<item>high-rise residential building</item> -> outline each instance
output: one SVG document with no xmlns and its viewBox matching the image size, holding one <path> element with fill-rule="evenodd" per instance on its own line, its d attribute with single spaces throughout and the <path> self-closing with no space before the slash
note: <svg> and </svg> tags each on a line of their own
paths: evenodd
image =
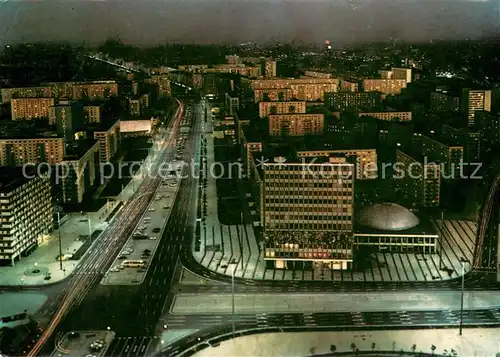
<svg viewBox="0 0 500 357">
<path fill-rule="evenodd" d="M 158 93 L 159 97 L 169 97 L 171 94 L 171 80 L 169 75 L 154 75 L 150 77 L 152 78 L 148 78 L 143 82 L 156 85 L 158 88 Z"/>
<path fill-rule="evenodd" d="M 252 90 L 283 90 L 290 89 L 291 91 L 291 97 L 298 100 L 311 101 L 323 101 L 325 92 L 336 92 L 339 81 L 336 79 L 313 78 L 289 79 L 280 78 L 276 79 L 256 80 L 252 80 Z"/>
<path fill-rule="evenodd" d="M 454 145 L 449 142 L 443 137 L 440 138 L 436 137 L 430 137 L 436 135 L 430 134 L 432 136 L 422 135 L 422 154 L 428 158 L 429 162 L 433 162 L 441 164 L 441 177 L 447 179 L 459 179 L 462 172 L 463 174 L 464 147 L 460 145 Z"/>
<path fill-rule="evenodd" d="M 234 94 L 230 94 L 226 92 L 225 95 L 225 104 L 227 112 L 230 115 L 234 115 L 238 112 L 239 108 L 239 100 L 238 96 Z"/>
<path fill-rule="evenodd" d="M 63 166 L 67 172 L 63 175 L 62 188 L 62 198 L 64 203 L 80 203 L 86 198 L 88 198 L 92 188 L 100 184 L 99 180 L 100 158 L 99 152 L 100 148 L 100 143 L 96 140 L 82 140 L 77 142 L 73 145 L 66 147 L 66 154 L 63 162 Z"/>
<path fill-rule="evenodd" d="M 500 142 L 500 113 L 494 113 L 480 110 L 475 112 L 475 126 L 480 133 L 483 141 L 490 143 L 496 143 Z"/>
<path fill-rule="evenodd" d="M 479 162 L 480 157 L 481 141 L 481 132 L 471 130 L 467 128 L 457 128 L 444 124 L 442 126 L 441 135 L 451 142 L 458 145 L 462 145 L 464 148 L 464 162 L 467 163 Z M 480 112 L 476 112 L 476 120 L 479 116 Z M 497 135 L 500 135 L 500 131 L 497 127 Z M 497 140 L 500 141 L 500 140 L 497 136 Z M 489 114 L 491 113 L 483 112 Z"/>
<path fill-rule="evenodd" d="M 399 80 L 401 79 L 406 81 L 406 83 L 411 83 L 412 79 L 412 69 L 408 68 L 394 68 L 394 66 L 391 70 L 392 74 L 392 79 Z"/>
<path fill-rule="evenodd" d="M 328 265 L 333 269 L 348 269 L 352 262 L 353 213 L 354 191 L 354 165 L 346 163 L 344 159 L 332 158 L 332 162 L 322 163 L 287 162 L 280 157 L 262 164 L 262 200 L 260 207 L 265 239 L 264 259 L 274 265 L 275 268 L 298 268 L 311 266 L 313 262 Z"/>
<path fill-rule="evenodd" d="M 265 60 L 264 63 L 265 72 L 265 77 L 268 78 L 275 78 L 277 74 L 277 62 L 274 60 Z"/>
<path fill-rule="evenodd" d="M 54 98 L 20 98 L 18 99 L 11 99 L 11 114 L 12 120 L 24 120 L 43 119 L 47 119 L 49 116 L 49 108 L 54 105 Z"/>
<path fill-rule="evenodd" d="M 0 171 L 0 209 L 2 216 L 2 229 L 0 233 L 0 260 L 5 263 L 13 265 L 15 261 L 21 259 L 38 247 L 38 245 L 44 242 L 52 230 L 53 223 L 51 189 L 50 180 L 42 177 L 34 171 L 18 168 L 8 168 L 2 167 Z"/>
<path fill-rule="evenodd" d="M 73 86 L 73 95 L 72 99 L 79 100 L 81 99 L 98 100 L 108 99 L 109 97 L 118 95 L 118 84 L 114 81 L 93 81 L 95 82 L 75 83 Z"/>
<path fill-rule="evenodd" d="M 343 92 L 358 92 L 359 90 L 359 83 L 358 83 L 354 81 L 345 80 L 341 80 L 340 83 L 340 91 Z"/>
<path fill-rule="evenodd" d="M 491 90 L 475 90 L 467 88 L 462 89 L 462 101 L 461 106 L 462 112 L 466 115 L 467 121 L 467 126 L 472 128 L 475 124 L 475 113 L 478 111 L 484 111 L 491 112 Z"/>
<path fill-rule="evenodd" d="M 83 106 L 84 116 L 84 123 L 101 123 L 104 108 L 104 104 L 92 104 L 88 103 L 90 104 L 86 104 Z"/>
<path fill-rule="evenodd" d="M 120 124 L 120 120 L 116 120 L 115 122 L 110 125 L 102 124 L 103 129 L 98 129 L 94 131 L 94 139 L 97 139 L 99 141 L 100 149 L 100 159 L 101 163 L 110 162 L 112 158 L 116 155 L 120 147 L 121 141 Z"/>
<path fill-rule="evenodd" d="M 274 102 L 259 102 L 259 117 L 266 117 L 271 114 L 297 114 L 306 113 L 306 101 L 278 101 Z"/>
<path fill-rule="evenodd" d="M 11 99 L 20 98 L 52 98 L 53 94 L 52 90 L 50 86 L 41 86 L 37 87 L 29 87 L 7 88 L 1 88 L 2 102 L 3 104 L 10 103 Z"/>
<path fill-rule="evenodd" d="M 59 136 L 63 137 L 66 142 L 69 142 L 75 140 L 75 135 L 78 131 L 83 129 L 84 123 L 84 109 L 80 102 L 62 102 L 60 101 L 58 105 L 53 106 L 49 108 L 49 123 L 56 126 L 56 129 Z"/>
<path fill-rule="evenodd" d="M 440 203 L 441 175 L 440 165 L 429 161 L 423 157 L 418 155 L 410 155 L 400 150 L 396 150 L 396 160 L 393 179 L 396 187 L 400 189 L 402 193 L 401 198 L 411 201 L 415 204 L 425 207 L 438 207 Z"/>
<path fill-rule="evenodd" d="M 39 138 L 10 138 L 0 139 L 0 162 L 1 166 L 20 166 L 25 164 L 46 162 L 52 165 L 60 163 L 64 157 L 64 138 L 47 138 L 41 137 Z"/>
<path fill-rule="evenodd" d="M 129 101 L 129 114 L 133 116 L 137 116 L 141 115 L 142 110 L 141 109 L 141 103 L 140 98 L 136 97 L 134 98 L 130 98 Z"/>
<path fill-rule="evenodd" d="M 460 109 L 460 100 L 459 96 L 455 96 L 448 93 L 440 92 L 431 92 L 430 101 L 430 109 L 434 112 L 458 112 Z"/>
<path fill-rule="evenodd" d="M 324 114 L 277 114 L 273 115 L 268 115 L 269 123 L 269 135 L 274 136 L 292 136 L 315 135 L 323 134 L 324 128 Z"/>
<path fill-rule="evenodd" d="M 412 118 L 412 113 L 410 112 L 360 112 L 359 114 L 358 112 L 358 117 L 362 118 L 363 117 L 371 117 L 386 121 L 410 122 L 411 122 Z"/>
<path fill-rule="evenodd" d="M 380 92 L 384 94 L 400 94 L 402 89 L 406 88 L 407 84 L 406 80 L 402 79 L 364 79 L 363 82 L 363 88 L 365 92 Z"/>
<path fill-rule="evenodd" d="M 324 160 L 333 157 L 341 157 L 346 159 L 346 162 L 354 165 L 355 177 L 358 180 L 375 179 L 378 177 L 377 166 L 377 154 L 376 149 L 334 149 L 330 150 L 302 150 L 297 152 L 297 157 L 301 159 L 317 159 L 319 158 Z"/>
<path fill-rule="evenodd" d="M 371 111 L 381 106 L 381 97 L 380 93 L 374 92 L 359 92 L 355 93 L 347 92 L 341 92 L 337 93 L 325 93 L 325 108 L 333 112 L 340 111 L 338 112 L 353 111 L 358 112 L 360 111 L 367 110 Z"/>
<path fill-rule="evenodd" d="M 266 102 L 267 101 L 288 101 L 293 99 L 293 94 L 291 88 L 285 88 L 281 89 L 258 89 L 254 90 L 254 102 L 257 103 L 262 101 Z"/>
<path fill-rule="evenodd" d="M 226 57 L 225 57 L 228 64 L 240 64 L 242 63 L 242 59 L 237 55 L 226 55 Z"/>
</svg>

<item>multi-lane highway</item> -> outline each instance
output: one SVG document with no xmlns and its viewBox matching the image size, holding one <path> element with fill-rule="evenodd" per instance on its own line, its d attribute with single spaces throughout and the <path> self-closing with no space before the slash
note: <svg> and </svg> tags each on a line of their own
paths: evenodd
<svg viewBox="0 0 500 357">
<path fill-rule="evenodd" d="M 34 357 L 39 353 L 71 309 L 79 305 L 100 280 L 103 274 L 108 268 L 123 245 L 126 239 L 134 229 L 161 182 L 161 178 L 153 173 L 158 171 L 162 163 L 171 157 L 171 153 L 175 148 L 175 140 L 184 111 L 183 102 L 178 102 L 179 106 L 164 135 L 160 138 L 162 145 L 151 168 L 152 174 L 148 175 L 133 196 L 118 214 L 112 224 L 108 226 L 95 243 L 88 255 L 84 264 L 78 269 L 79 274 L 75 274 L 71 279 L 64 293 L 60 298 L 55 314 L 39 339 L 28 354 L 28 357 Z"/>
</svg>

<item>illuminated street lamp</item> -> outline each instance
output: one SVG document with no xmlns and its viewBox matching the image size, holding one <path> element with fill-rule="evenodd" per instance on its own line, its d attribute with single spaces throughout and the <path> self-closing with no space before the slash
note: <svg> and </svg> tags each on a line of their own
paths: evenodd
<svg viewBox="0 0 500 357">
<path fill-rule="evenodd" d="M 460 337 L 462 335 L 463 325 L 463 315 L 464 295 L 464 288 L 465 264 L 470 262 L 462 257 L 460 260 L 462 268 L 461 273 L 462 273 L 461 282 L 461 296 L 460 315 L 459 329 L 459 333 Z"/>
</svg>

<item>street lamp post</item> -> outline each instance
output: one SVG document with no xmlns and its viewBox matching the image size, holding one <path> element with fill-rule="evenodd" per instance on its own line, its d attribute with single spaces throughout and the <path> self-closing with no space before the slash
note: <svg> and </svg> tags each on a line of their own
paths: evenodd
<svg viewBox="0 0 500 357">
<path fill-rule="evenodd" d="M 63 270 L 63 265 L 62 248 L 62 242 L 61 231 L 61 227 L 60 212 L 58 211 L 57 210 L 58 228 L 58 232 L 59 250 L 59 254 L 60 270 Z"/>
<path fill-rule="evenodd" d="M 444 219 L 444 213 L 442 209 L 441 212 L 441 233 L 439 237 L 438 236 L 439 242 L 439 248 L 440 246 L 439 253 L 439 267 L 440 271 L 443 267 L 442 266 L 442 258 L 443 240 L 442 242 L 443 237 Z"/>
<path fill-rule="evenodd" d="M 92 230 L 91 221 L 90 217 L 87 218 L 88 223 L 89 237 L 90 243 L 92 246 Z"/>
<path fill-rule="evenodd" d="M 459 329 L 459 333 L 460 337 L 462 335 L 463 325 L 463 315 L 464 295 L 464 284 L 465 278 L 464 280 L 465 270 L 465 265 L 468 261 L 464 259 L 460 260 L 462 268 L 461 271 L 462 275 L 461 280 L 461 296 L 460 315 Z"/>
<path fill-rule="evenodd" d="M 235 272 L 237 265 L 237 263 L 231 263 L 233 264 L 231 284 L 232 288 L 232 319 L 231 317 L 232 323 L 232 329 L 233 339 L 235 336 L 235 295 L 234 278 Z"/>
</svg>

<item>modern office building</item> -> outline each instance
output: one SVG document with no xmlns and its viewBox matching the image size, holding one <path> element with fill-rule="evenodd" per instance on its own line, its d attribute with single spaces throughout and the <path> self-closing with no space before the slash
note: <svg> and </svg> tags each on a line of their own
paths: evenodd
<svg viewBox="0 0 500 357">
<path fill-rule="evenodd" d="M 325 108 L 331 111 L 335 112 L 356 111 L 354 112 L 365 111 L 371 111 L 381 106 L 381 97 L 380 93 L 374 92 L 340 92 L 338 93 L 325 93 Z"/>
<path fill-rule="evenodd" d="M 402 79 L 364 79 L 363 82 L 363 90 L 366 92 L 380 92 L 384 94 L 400 94 L 402 89 L 406 88 L 407 84 L 406 80 Z"/>
<path fill-rule="evenodd" d="M 467 126 L 472 128 L 475 124 L 475 113 L 478 111 L 482 111 L 491 112 L 491 100 L 492 90 L 475 90 L 467 88 L 462 89 L 462 99 L 461 106 L 462 112 L 466 115 L 467 121 Z"/>
<path fill-rule="evenodd" d="M 52 90 L 50 86 L 41 86 L 37 87 L 29 87 L 7 88 L 1 88 L 2 102 L 3 104 L 10 103 L 11 99 L 18 98 L 52 98 L 53 96 Z"/>
<path fill-rule="evenodd" d="M 412 120 L 412 113 L 410 112 L 360 112 L 359 114 L 358 112 L 358 117 L 372 117 L 376 118 L 380 120 L 388 121 L 409 122 Z"/>
<path fill-rule="evenodd" d="M 318 159 L 325 160 L 331 157 L 341 157 L 346 159 L 346 162 L 354 165 L 355 175 L 356 179 L 362 180 L 369 179 L 375 179 L 378 177 L 377 162 L 377 154 L 376 149 L 337 149 L 333 150 L 301 150 L 297 152 L 297 157 L 301 159 L 305 159 L 309 160 L 314 159 Z"/>
<path fill-rule="evenodd" d="M 285 162 L 279 157 L 262 164 L 262 201 L 260 206 L 265 238 L 264 259 L 276 268 L 297 268 L 310 266 L 314 263 L 326 265 L 333 269 L 348 269 L 352 262 L 352 243 L 354 184 L 354 165 L 346 163 L 345 160 L 332 158 L 333 162 L 326 165 L 321 163 Z"/>
<path fill-rule="evenodd" d="M 441 174 L 442 178 L 451 179 L 459 179 L 462 172 L 463 174 L 464 150 L 464 146 L 453 144 L 444 137 L 439 137 L 432 133 L 428 135 L 422 135 L 422 154 L 428 158 L 429 162 L 433 162 L 441 164 Z"/>
<path fill-rule="evenodd" d="M 298 100 L 309 101 L 323 101 L 325 92 L 337 92 L 338 83 L 338 79 L 311 78 L 290 79 L 277 78 L 279 79 L 252 80 L 252 90 L 280 90 L 291 89 L 291 97 Z"/>
<path fill-rule="evenodd" d="M 354 232 L 354 247 L 358 248 L 362 246 L 373 248 L 379 252 L 422 254 L 434 254 L 438 252 L 439 246 L 439 236 L 428 220 L 423 217 L 419 218 L 412 212 L 403 206 L 393 203 L 381 203 L 362 208 L 356 216 Z"/>
<path fill-rule="evenodd" d="M 14 99 L 14 98 L 10 100 L 11 106 L 11 116 L 12 120 L 24 120 L 43 119 L 47 119 L 49 116 L 49 108 L 54 106 L 54 98 L 22 98 Z"/>
<path fill-rule="evenodd" d="M 259 102 L 259 115 L 261 118 L 266 117 L 271 114 L 302 114 L 306 113 L 306 101 L 277 101 L 275 102 Z"/>
<path fill-rule="evenodd" d="M 395 186 L 402 192 L 402 199 L 412 202 L 413 204 L 420 205 L 424 207 L 438 207 L 440 203 L 441 175 L 440 165 L 436 163 L 430 162 L 420 155 L 410 155 L 400 150 L 396 150 L 396 159 L 394 175 L 393 177 Z"/>
<path fill-rule="evenodd" d="M 66 171 L 63 177 L 62 186 L 62 198 L 64 203 L 82 203 L 84 199 L 89 197 L 93 187 L 100 185 L 99 179 L 100 159 L 99 151 L 100 149 L 100 143 L 96 140 L 90 139 L 76 142 L 72 145 L 66 147 L 66 154 L 62 166 Z"/>
<path fill-rule="evenodd" d="M 431 111 L 439 113 L 440 112 L 458 112 L 460 109 L 460 96 L 455 96 L 451 94 L 443 92 L 432 92 L 430 96 L 430 107 Z"/>
<path fill-rule="evenodd" d="M 26 164 L 33 164 L 45 162 L 54 165 L 61 162 L 64 157 L 64 139 L 59 137 L 54 137 L 48 138 L 41 137 L 37 138 L 8 138 L 0 139 L 0 162 L 1 166 L 20 166 Z"/>
<path fill-rule="evenodd" d="M 94 130 L 94 139 L 97 139 L 99 141 L 100 149 L 100 159 L 101 163 L 110 162 L 120 148 L 121 141 L 120 124 L 120 120 L 117 120 L 113 123 L 109 124 L 102 124 L 101 128 Z"/>
<path fill-rule="evenodd" d="M 86 104 L 83 106 L 84 116 L 84 123 L 88 124 L 93 123 L 101 123 L 104 107 L 105 106 L 101 103 L 97 104 L 99 103 L 92 104 L 88 103 L 90 104 Z"/>
<path fill-rule="evenodd" d="M 274 136 L 293 136 L 316 135 L 322 134 L 324 130 L 324 114 L 277 114 L 268 116 L 269 122 L 269 135 Z"/>
<path fill-rule="evenodd" d="M 53 223 L 51 189 L 50 181 L 38 175 L 35 170 L 27 171 L 20 168 L 11 168 L 1 167 L 0 172 L 0 210 L 2 218 L 2 229 L 0 233 L 0 263 L 14 265 L 16 260 L 20 260 L 39 246 L 38 245 L 45 241 L 52 228 Z"/>
<path fill-rule="evenodd" d="M 58 105 L 55 105 L 49 108 L 49 123 L 56 126 L 58 136 L 63 137 L 66 142 L 70 142 L 75 140 L 75 134 L 84 127 L 84 109 L 80 102 L 76 102 L 60 101 Z"/>
</svg>

